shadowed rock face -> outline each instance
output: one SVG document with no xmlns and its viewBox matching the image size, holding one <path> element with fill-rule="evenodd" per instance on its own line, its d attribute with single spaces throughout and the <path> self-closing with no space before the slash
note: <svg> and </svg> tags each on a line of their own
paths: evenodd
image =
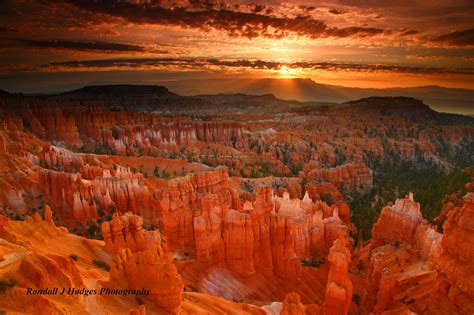
<svg viewBox="0 0 474 315">
<path fill-rule="evenodd" d="M 349 107 L 354 111 L 358 111 L 375 113 L 384 116 L 406 117 L 410 120 L 419 121 L 437 119 L 438 113 L 432 110 L 421 101 L 413 98 L 405 97 L 371 97 L 345 103 L 343 104 Z"/>
</svg>

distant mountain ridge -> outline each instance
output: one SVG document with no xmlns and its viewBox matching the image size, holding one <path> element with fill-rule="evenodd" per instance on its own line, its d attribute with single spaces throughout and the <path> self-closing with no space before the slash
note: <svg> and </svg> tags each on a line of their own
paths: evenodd
<svg viewBox="0 0 474 315">
<path fill-rule="evenodd" d="M 313 102 L 304 102 L 283 100 L 276 98 L 273 94 L 255 95 L 249 95 L 241 93 L 208 95 L 184 96 L 171 92 L 165 86 L 141 85 L 97 85 L 93 86 L 88 86 L 67 92 L 39 97 L 62 101 L 100 102 L 110 108 L 123 109 L 146 112 L 195 114 L 198 109 L 201 114 L 230 113 L 243 112 L 255 114 L 261 113 L 263 110 L 267 113 L 283 112 L 296 107 L 307 106 L 330 105 L 337 105 L 332 104 Z"/>
<path fill-rule="evenodd" d="M 199 116 L 218 115 L 227 115 L 231 119 L 234 114 L 252 115 L 294 113 L 304 114 L 319 113 L 323 114 L 329 111 L 336 111 L 353 112 L 353 115 L 372 115 L 394 117 L 405 117 L 412 121 L 437 121 L 441 123 L 461 123 L 474 124 L 474 118 L 468 115 L 463 115 L 437 112 L 420 100 L 410 97 L 374 96 L 346 102 L 340 104 L 325 102 L 303 102 L 292 100 L 280 100 L 272 94 L 256 95 L 249 95 L 241 93 L 208 95 L 184 96 L 171 92 L 165 86 L 143 85 L 99 85 L 97 86 L 88 86 L 67 92 L 53 95 L 26 96 L 16 93 L 10 93 L 0 90 L 0 103 L 5 104 L 3 109 L 0 105 L 0 110 L 14 111 L 19 101 L 25 104 L 35 100 L 42 100 L 41 106 L 56 105 L 61 102 L 64 106 L 103 105 L 114 111 L 119 110 L 162 114 Z"/>
<path fill-rule="evenodd" d="M 42 96 L 50 99 L 78 101 L 93 101 L 100 102 L 109 107 L 139 111 L 164 113 L 168 112 L 195 113 L 197 108 L 209 114 L 222 113 L 249 113 L 254 114 L 263 113 L 277 113 L 304 107 L 325 106 L 336 106 L 337 104 L 356 105 L 368 101 L 382 108 L 394 100 L 403 106 L 407 104 L 414 106 L 419 103 L 425 108 L 430 108 L 439 112 L 450 112 L 449 109 L 458 108 L 458 110 L 451 110 L 452 114 L 458 112 L 469 115 L 474 115 L 474 90 L 450 89 L 438 87 L 424 87 L 397 89 L 386 89 L 382 90 L 372 89 L 346 88 L 319 84 L 309 79 L 259 79 L 241 80 L 225 79 L 217 81 L 201 80 L 195 88 L 202 86 L 203 92 L 210 92 L 217 90 L 216 94 L 181 95 L 191 92 L 183 89 L 183 83 L 187 88 L 195 83 L 184 81 L 169 82 L 167 87 L 155 85 L 133 85 L 129 84 L 111 85 L 99 85 L 87 86 L 71 91 L 53 95 Z M 229 92 L 232 90 L 244 90 L 244 92 Z M 312 98 L 324 101 L 307 101 Z M 283 95 L 287 99 L 280 99 Z"/>
<path fill-rule="evenodd" d="M 242 93 L 255 95 L 272 94 L 276 97 L 283 100 L 291 100 L 325 102 L 340 103 L 375 96 L 404 96 L 419 99 L 437 111 L 474 115 L 474 90 L 441 87 L 437 86 L 427 86 L 404 88 L 391 88 L 383 89 L 347 87 L 317 83 L 310 79 L 305 78 L 283 79 L 263 78 L 265 79 L 223 79 L 217 80 L 213 79 L 199 80 L 164 81 L 159 83 L 177 93 L 183 95 L 213 94 L 220 93 Z"/>
</svg>

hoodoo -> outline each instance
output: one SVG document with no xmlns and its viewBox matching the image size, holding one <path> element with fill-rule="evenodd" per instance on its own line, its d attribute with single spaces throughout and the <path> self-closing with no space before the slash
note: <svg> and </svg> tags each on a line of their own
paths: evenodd
<svg viewBox="0 0 474 315">
<path fill-rule="evenodd" d="M 8 313 L 71 314 L 284 314 L 288 315 L 399 314 L 470 314 L 474 312 L 473 262 L 474 214 L 472 162 L 474 133 L 472 119 L 435 112 L 416 100 L 405 98 L 370 98 L 337 106 L 279 100 L 272 96 L 226 95 L 181 96 L 161 87 L 95 86 L 60 95 L 28 96 L 0 93 L 0 309 Z M 75 294 L 53 294 L 54 288 Z M 122 3 L 117 8 L 136 4 Z M 219 111 L 232 111 L 231 116 Z"/>
</svg>

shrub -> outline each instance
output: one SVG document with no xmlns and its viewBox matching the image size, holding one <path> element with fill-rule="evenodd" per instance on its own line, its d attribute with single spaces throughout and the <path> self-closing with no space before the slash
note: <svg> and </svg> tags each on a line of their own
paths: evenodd
<svg viewBox="0 0 474 315">
<path fill-rule="evenodd" d="M 17 280 L 13 278 L 8 280 L 0 279 L 0 292 L 3 292 L 9 288 L 16 286 L 17 282 Z"/>
<path fill-rule="evenodd" d="M 324 259 L 320 258 L 314 258 L 313 256 L 313 258 L 305 260 L 304 260 L 301 262 L 302 266 L 309 267 L 319 268 L 324 262 Z"/>
<path fill-rule="evenodd" d="M 352 300 L 353 300 L 355 304 L 360 305 L 361 299 L 360 295 L 356 293 L 354 295 L 353 293 Z"/>
<path fill-rule="evenodd" d="M 191 292 L 198 292 L 198 290 L 194 287 L 191 285 L 187 285 L 184 289 L 184 291 Z"/>
<path fill-rule="evenodd" d="M 96 239 L 100 237 L 101 237 L 100 229 L 95 222 L 90 222 L 90 224 L 86 231 L 86 235 L 87 237 L 92 239 Z"/>
<path fill-rule="evenodd" d="M 101 260 L 95 259 L 94 258 L 93 262 L 95 265 L 106 270 L 106 271 L 110 271 L 110 266 L 105 262 Z"/>
<path fill-rule="evenodd" d="M 153 224 L 149 225 L 143 224 L 142 226 L 145 230 L 149 231 L 153 231 L 157 229 L 156 228 Z"/>
<path fill-rule="evenodd" d="M 322 196 L 321 195 L 321 200 L 330 206 L 335 203 L 334 202 L 332 195 L 329 193 L 327 194 L 326 194 Z"/>
</svg>

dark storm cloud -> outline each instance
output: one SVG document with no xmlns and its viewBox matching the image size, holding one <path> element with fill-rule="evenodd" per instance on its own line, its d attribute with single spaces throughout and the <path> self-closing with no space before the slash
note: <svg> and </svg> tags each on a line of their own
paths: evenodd
<svg viewBox="0 0 474 315">
<path fill-rule="evenodd" d="M 157 2 L 153 4 L 138 4 L 121 1 L 107 0 L 102 1 L 70 0 L 68 2 L 84 10 L 124 19 L 129 22 L 137 24 L 149 24 L 175 26 L 198 29 L 206 31 L 213 30 L 223 31 L 231 36 L 253 38 L 261 36 L 269 38 L 281 38 L 293 34 L 314 38 L 320 38 L 333 37 L 337 38 L 348 37 L 364 37 L 385 34 L 393 34 L 393 31 L 371 27 L 358 27 L 354 26 L 345 28 L 331 27 L 321 20 L 317 20 L 307 15 L 299 15 L 294 17 L 270 15 L 265 12 L 260 12 L 266 7 L 254 7 L 250 12 L 237 9 L 233 10 L 221 3 L 216 3 L 209 1 L 193 1 L 187 6 L 164 7 Z"/>
<path fill-rule="evenodd" d="M 389 65 L 364 64 L 346 63 L 312 62 L 281 63 L 272 61 L 256 60 L 227 60 L 198 58 L 194 59 L 182 58 L 128 58 L 124 59 L 109 59 L 56 62 L 43 65 L 42 68 L 68 68 L 72 69 L 83 68 L 135 68 L 169 66 L 177 66 L 202 70 L 207 67 L 215 66 L 233 68 L 243 68 L 263 70 L 278 70 L 283 66 L 290 68 L 310 70 L 343 71 L 371 72 L 384 71 L 403 73 L 422 74 L 440 74 L 444 73 L 461 74 L 474 74 L 474 69 L 468 68 L 455 69 L 424 67 L 412 67 Z"/>
<path fill-rule="evenodd" d="M 461 31 L 456 31 L 441 35 L 434 38 L 431 41 L 435 43 L 445 44 L 449 46 L 456 46 L 461 47 L 470 46 L 474 46 L 474 29 L 468 29 Z"/>
<path fill-rule="evenodd" d="M 56 40 L 42 40 L 22 39 L 17 40 L 23 44 L 27 46 L 32 47 L 52 49 L 64 49 L 84 51 L 93 51 L 116 52 L 144 52 L 146 48 L 142 46 L 119 43 L 99 41 L 80 41 L 64 40 L 60 39 Z"/>
</svg>

